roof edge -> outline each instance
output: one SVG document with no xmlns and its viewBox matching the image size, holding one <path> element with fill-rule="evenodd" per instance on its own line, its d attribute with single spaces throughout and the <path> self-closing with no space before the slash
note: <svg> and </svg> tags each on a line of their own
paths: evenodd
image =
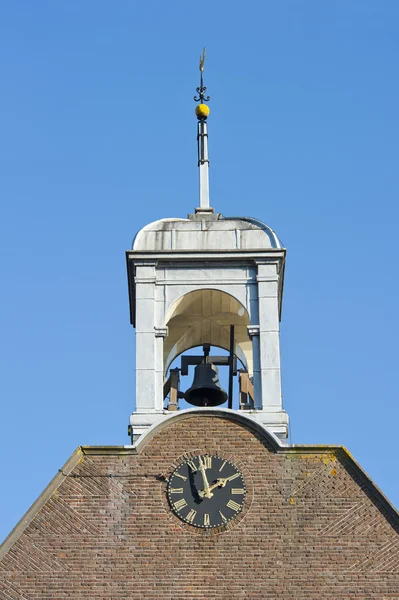
<svg viewBox="0 0 399 600">
<path fill-rule="evenodd" d="M 81 447 L 78 447 L 67 461 L 59 470 L 44 490 L 34 502 L 5 539 L 0 547 L 0 561 L 22 534 L 40 510 L 73 469 L 83 456 L 83 452 Z"/>
<path fill-rule="evenodd" d="M 399 525 L 399 511 L 377 485 L 372 478 L 363 468 L 353 456 L 349 450 L 343 445 L 308 444 L 295 444 L 285 446 L 281 451 L 288 454 L 300 453 L 309 454 L 321 452 L 331 453 L 332 452 L 337 456 L 341 455 L 362 479 L 365 485 L 370 492 L 392 516 L 395 522 Z"/>
</svg>

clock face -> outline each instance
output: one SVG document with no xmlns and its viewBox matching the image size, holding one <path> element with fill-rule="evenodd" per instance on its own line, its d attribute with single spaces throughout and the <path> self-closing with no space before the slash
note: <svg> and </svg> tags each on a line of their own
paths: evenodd
<svg viewBox="0 0 399 600">
<path fill-rule="evenodd" d="M 198 528 L 213 528 L 223 526 L 232 520 L 243 508 L 246 493 L 246 489 L 242 473 L 231 461 L 216 455 L 210 455 L 204 454 L 191 457 L 181 463 L 173 472 L 169 479 L 167 489 L 168 498 L 172 511 L 183 521 Z"/>
</svg>

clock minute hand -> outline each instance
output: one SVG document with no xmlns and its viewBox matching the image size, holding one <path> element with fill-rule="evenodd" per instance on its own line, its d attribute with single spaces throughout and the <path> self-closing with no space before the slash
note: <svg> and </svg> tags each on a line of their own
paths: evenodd
<svg viewBox="0 0 399 600">
<path fill-rule="evenodd" d="M 204 485 L 204 489 L 199 492 L 200 497 L 205 497 L 209 498 L 213 496 L 212 492 L 211 494 L 211 489 L 207 478 L 205 469 L 204 465 L 200 456 L 197 458 L 199 459 L 199 463 L 200 469 L 202 476 Z"/>
</svg>

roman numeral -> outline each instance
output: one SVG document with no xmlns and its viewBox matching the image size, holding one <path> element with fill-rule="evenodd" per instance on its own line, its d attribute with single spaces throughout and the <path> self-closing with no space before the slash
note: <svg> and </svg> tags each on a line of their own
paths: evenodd
<svg viewBox="0 0 399 600">
<path fill-rule="evenodd" d="M 221 511 L 219 511 L 219 513 L 221 517 L 224 522 L 227 522 L 227 519 Z"/>
<path fill-rule="evenodd" d="M 231 490 L 231 494 L 244 494 L 245 492 L 246 491 L 242 488 L 232 488 Z"/>
<path fill-rule="evenodd" d="M 203 521 L 204 526 L 210 526 L 210 518 L 209 514 L 205 513 L 204 516 L 204 523 Z"/>
<path fill-rule="evenodd" d="M 222 471 L 222 470 L 226 464 L 227 461 L 224 461 L 219 469 L 219 472 Z"/>
<path fill-rule="evenodd" d="M 229 500 L 229 501 L 226 506 L 231 509 L 235 511 L 238 511 L 240 508 L 240 504 L 239 504 L 232 500 Z"/>
<path fill-rule="evenodd" d="M 184 498 L 179 500 L 175 503 L 174 502 L 174 506 L 176 510 L 180 510 L 186 506 L 187 504 L 186 500 Z"/>
<path fill-rule="evenodd" d="M 240 477 L 241 474 L 239 473 L 235 473 L 235 474 L 227 478 L 229 482 L 230 481 L 231 481 L 239 477 Z"/>
<path fill-rule="evenodd" d="M 198 512 L 193 509 L 187 514 L 186 519 L 187 522 L 192 523 L 197 513 Z"/>
<path fill-rule="evenodd" d="M 204 468 L 207 469 L 213 468 L 212 467 L 212 457 L 208 456 L 205 456 L 203 459 Z"/>
<path fill-rule="evenodd" d="M 180 478 L 185 481 L 187 480 L 187 477 L 182 475 L 177 472 L 174 473 L 175 476 Z"/>
<path fill-rule="evenodd" d="M 193 461 L 194 460 L 190 460 L 185 463 L 189 466 L 192 471 L 192 472 L 196 472 L 197 471 L 197 467 Z"/>
<path fill-rule="evenodd" d="M 171 488 L 170 491 L 171 494 L 176 494 L 183 493 L 183 488 Z"/>
</svg>

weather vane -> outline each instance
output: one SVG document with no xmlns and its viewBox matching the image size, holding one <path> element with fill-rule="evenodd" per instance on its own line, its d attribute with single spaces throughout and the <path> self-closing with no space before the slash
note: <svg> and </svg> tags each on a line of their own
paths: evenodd
<svg viewBox="0 0 399 600">
<path fill-rule="evenodd" d="M 204 103 L 202 102 L 207 102 L 210 100 L 210 96 L 205 95 L 207 88 L 203 84 L 203 74 L 206 55 L 206 49 L 205 46 L 200 56 L 199 68 L 200 72 L 200 86 L 196 88 L 196 93 L 197 91 L 198 96 L 194 96 L 194 101 Z"/>
<path fill-rule="evenodd" d="M 209 192 L 209 175 L 208 138 L 207 119 L 210 113 L 210 107 L 206 104 L 211 98 L 205 94 L 207 89 L 203 84 L 203 74 L 206 55 L 206 49 L 204 48 L 199 60 L 200 80 L 200 86 L 196 88 L 198 96 L 194 96 L 194 101 L 200 103 L 195 107 L 195 112 L 197 119 L 197 138 L 198 156 L 199 178 L 200 204 L 196 211 L 201 213 L 206 212 L 214 213 L 214 209 L 210 207 Z"/>
</svg>

